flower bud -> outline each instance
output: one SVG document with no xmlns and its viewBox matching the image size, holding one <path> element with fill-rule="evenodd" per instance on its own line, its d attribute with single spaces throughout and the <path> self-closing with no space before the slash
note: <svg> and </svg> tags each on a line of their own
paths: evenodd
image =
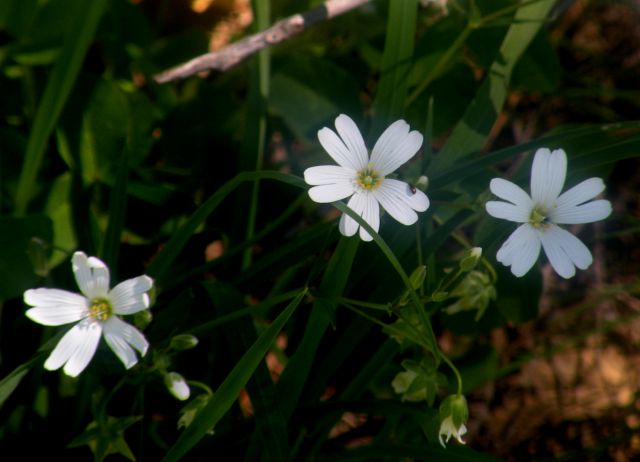
<svg viewBox="0 0 640 462">
<path fill-rule="evenodd" d="M 32 237 L 28 243 L 27 254 L 31 262 L 35 274 L 41 277 L 47 277 L 49 273 L 48 260 L 48 248 L 47 244 L 44 240 L 37 237 Z"/>
<path fill-rule="evenodd" d="M 482 248 L 478 247 L 473 247 L 465 252 L 465 254 L 461 260 L 459 264 L 462 271 L 467 272 L 472 270 L 477 264 L 482 254 Z"/>
<path fill-rule="evenodd" d="M 419 290 L 422 286 L 424 282 L 426 275 L 427 270 L 425 265 L 421 265 L 414 270 L 411 275 L 409 279 L 410 279 L 411 287 L 415 290 Z"/>
<path fill-rule="evenodd" d="M 423 192 L 427 190 L 429 184 L 429 180 L 427 176 L 423 175 L 416 180 L 415 187 Z"/>
<path fill-rule="evenodd" d="M 165 384 L 172 395 L 179 400 L 183 401 L 188 399 L 190 395 L 190 390 L 189 386 L 183 377 L 183 376 L 178 373 L 174 372 L 169 372 L 164 377 Z"/>
<path fill-rule="evenodd" d="M 198 338 L 190 334 L 180 334 L 173 337 L 170 342 L 170 348 L 177 351 L 182 351 L 190 349 L 195 347 L 199 342 Z"/>
</svg>

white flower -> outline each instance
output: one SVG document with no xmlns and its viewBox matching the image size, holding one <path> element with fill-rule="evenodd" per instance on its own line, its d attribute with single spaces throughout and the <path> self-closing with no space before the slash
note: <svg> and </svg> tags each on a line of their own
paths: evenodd
<svg viewBox="0 0 640 462">
<path fill-rule="evenodd" d="M 49 370 L 56 370 L 64 365 L 64 371 L 67 375 L 75 377 L 81 373 L 92 359 L 102 334 L 107 344 L 124 364 L 127 369 L 135 365 L 138 360 L 132 347 L 144 355 L 149 347 L 148 342 L 139 330 L 120 319 L 117 315 L 129 315 L 149 308 L 150 302 L 147 292 L 151 289 L 153 282 L 151 278 L 145 275 L 124 281 L 110 290 L 110 276 L 108 267 L 96 257 L 88 257 L 82 252 L 75 252 L 72 259 L 72 268 L 82 295 L 58 289 L 39 288 L 27 290 L 24 294 L 25 303 L 34 307 L 25 312 L 29 318 L 38 323 L 49 326 L 57 326 L 77 322 L 61 339 L 46 361 L 44 367 Z"/>
<path fill-rule="evenodd" d="M 305 182 L 313 186 L 308 193 L 312 200 L 319 203 L 327 203 L 351 197 L 347 205 L 367 222 L 377 232 L 380 224 L 380 215 L 379 204 L 395 219 L 404 225 L 411 225 L 418 220 L 416 211 L 425 211 L 429 205 L 428 197 L 421 191 L 410 187 L 407 183 L 386 177 L 414 156 L 422 144 L 423 136 L 416 131 L 409 131 L 409 125 L 403 120 L 396 121 L 385 130 L 376 143 L 369 158 L 367 149 L 359 130 L 351 118 L 343 114 L 336 118 L 335 123 L 338 134 L 326 127 L 318 131 L 318 139 L 325 150 L 339 165 L 331 165 L 311 167 L 304 171 Z M 352 236 L 360 229 L 360 238 L 368 242 L 373 238 L 353 219 L 345 214 L 340 219 L 339 230 L 344 236 Z"/>
<path fill-rule="evenodd" d="M 562 277 L 569 278 L 575 275 L 575 267 L 586 269 L 593 261 L 591 253 L 579 239 L 558 225 L 588 223 L 604 219 L 612 212 L 611 203 L 606 200 L 589 201 L 602 192 L 606 188 L 601 178 L 589 178 L 561 194 L 565 181 L 567 166 L 566 153 L 561 149 L 551 151 L 543 147 L 535 153 L 531 174 L 531 196 L 512 182 L 497 178 L 491 179 L 490 188 L 492 193 L 508 202 L 492 201 L 486 202 L 486 210 L 492 216 L 516 222 L 523 223 L 507 239 L 497 253 L 497 260 L 507 266 L 511 266 L 511 271 L 515 276 L 520 277 L 527 273 L 537 259 L 542 246 L 554 270 Z"/>
<path fill-rule="evenodd" d="M 464 423 L 461 423 L 457 429 L 455 425 L 454 426 L 453 417 L 449 416 L 442 420 L 439 431 L 439 440 L 441 445 L 446 448 L 445 443 L 448 443 L 452 435 L 460 444 L 466 444 L 462 439 L 462 435 L 467 434 L 467 429 Z M 444 435 L 446 438 L 443 442 L 443 437 Z"/>
</svg>

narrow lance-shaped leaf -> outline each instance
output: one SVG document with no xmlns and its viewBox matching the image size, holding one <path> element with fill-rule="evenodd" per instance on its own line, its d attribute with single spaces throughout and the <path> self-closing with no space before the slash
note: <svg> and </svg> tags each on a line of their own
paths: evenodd
<svg viewBox="0 0 640 462">
<path fill-rule="evenodd" d="M 16 196 L 16 212 L 20 215 L 26 213 L 27 207 L 32 195 L 36 177 L 44 156 L 48 138 L 55 126 L 79 72 L 84 57 L 92 41 L 96 29 L 108 0 L 76 1 L 76 10 L 68 13 L 75 19 L 66 36 L 59 56 L 49 78 L 41 101 L 37 111 L 27 146 L 24 163 L 19 179 Z"/>
<path fill-rule="evenodd" d="M 519 8 L 499 50 L 498 56 L 491 66 L 474 99 L 467 109 L 461 121 L 457 124 L 447 142 L 437 156 L 431 161 L 430 168 L 432 175 L 454 164 L 462 158 L 482 148 L 506 100 L 512 70 L 515 65 L 535 36 L 543 25 L 549 11 L 555 2 L 554 0 L 541 0 L 534 2 L 528 2 Z"/>
<path fill-rule="evenodd" d="M 403 115 L 407 90 L 408 77 L 412 62 L 416 24 L 417 0 L 389 1 L 389 13 L 384 51 L 382 61 L 382 71 L 373 108 L 375 116 L 373 132 L 378 133 L 392 121 Z"/>
</svg>

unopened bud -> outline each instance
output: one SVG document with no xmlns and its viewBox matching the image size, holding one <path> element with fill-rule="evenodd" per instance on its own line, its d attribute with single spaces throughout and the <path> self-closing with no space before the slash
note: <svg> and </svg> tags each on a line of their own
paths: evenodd
<svg viewBox="0 0 640 462">
<path fill-rule="evenodd" d="M 165 384 L 170 393 L 179 400 L 183 401 L 188 399 L 190 395 L 190 390 L 189 386 L 183 377 L 183 376 L 176 372 L 169 372 L 164 377 Z"/>
<path fill-rule="evenodd" d="M 462 271 L 467 272 L 472 270 L 477 264 L 481 257 L 482 253 L 482 248 L 478 247 L 473 247 L 465 252 L 465 254 L 461 260 L 459 264 Z"/>
<path fill-rule="evenodd" d="M 198 338 L 190 334 L 180 334 L 173 337 L 170 342 L 170 348 L 174 350 L 181 351 L 190 349 L 195 347 L 199 342 Z"/>
<path fill-rule="evenodd" d="M 411 275 L 409 279 L 410 279 L 411 287 L 415 290 L 419 290 L 422 286 L 424 282 L 426 275 L 427 270 L 425 265 L 421 265 L 414 270 Z"/>
</svg>

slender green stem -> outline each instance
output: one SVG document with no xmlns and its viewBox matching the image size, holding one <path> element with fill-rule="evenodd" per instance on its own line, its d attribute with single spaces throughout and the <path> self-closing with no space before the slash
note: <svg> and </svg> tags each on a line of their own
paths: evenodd
<svg viewBox="0 0 640 462">
<path fill-rule="evenodd" d="M 462 394 L 462 379 L 460 374 L 458 370 L 454 364 L 452 362 L 445 354 L 440 351 L 438 351 L 441 360 L 447 364 L 454 374 L 456 378 L 457 384 L 457 394 L 460 395 Z"/>
<path fill-rule="evenodd" d="M 209 396 L 213 396 L 213 392 L 211 388 L 209 386 L 202 382 L 193 380 L 188 380 L 187 383 L 191 386 L 193 386 L 201 389 Z"/>
<path fill-rule="evenodd" d="M 270 53 L 268 47 L 258 51 L 256 73 L 257 83 L 256 93 L 249 101 L 255 103 L 252 109 L 257 111 L 257 117 L 250 117 L 250 127 L 256 131 L 250 135 L 256 137 L 254 148 L 256 149 L 255 158 L 255 171 L 262 170 L 264 162 L 264 154 L 266 142 L 266 127 L 267 123 L 266 104 L 269 95 L 270 73 Z M 259 193 L 259 180 L 255 180 L 252 186 L 250 205 L 247 225 L 246 240 L 251 240 L 255 231 Z M 254 1 L 255 22 L 257 30 L 264 30 L 269 26 L 270 8 L 270 2 L 265 0 Z M 250 266 L 252 257 L 252 247 L 247 247 L 243 253 L 242 266 L 243 271 Z"/>
<path fill-rule="evenodd" d="M 389 311 L 391 307 L 390 304 L 381 304 L 361 301 L 344 297 L 340 297 L 338 300 L 339 303 L 344 304 L 349 304 L 362 307 L 364 308 L 368 308 L 383 311 Z"/>
</svg>

